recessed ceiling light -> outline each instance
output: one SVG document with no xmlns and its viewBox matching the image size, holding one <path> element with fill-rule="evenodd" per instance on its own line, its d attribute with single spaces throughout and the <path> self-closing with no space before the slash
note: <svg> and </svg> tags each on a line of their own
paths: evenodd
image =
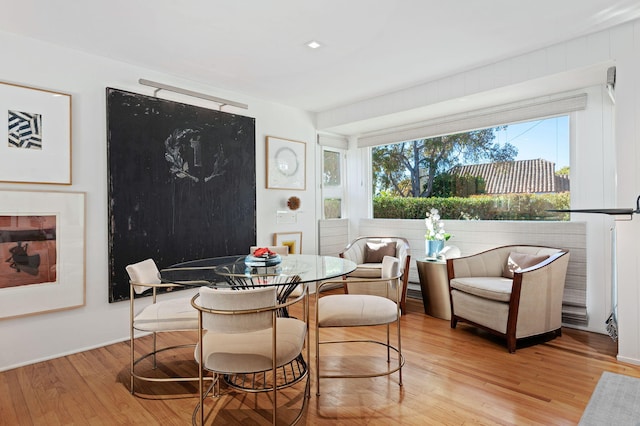
<svg viewBox="0 0 640 426">
<path fill-rule="evenodd" d="M 306 44 L 309 48 L 314 49 L 320 48 L 322 46 L 318 41 L 314 40 L 307 42 Z"/>
</svg>

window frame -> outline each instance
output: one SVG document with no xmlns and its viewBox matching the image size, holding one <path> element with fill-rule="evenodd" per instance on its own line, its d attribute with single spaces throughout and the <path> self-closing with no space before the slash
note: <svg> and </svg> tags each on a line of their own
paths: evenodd
<svg viewBox="0 0 640 426">
<path fill-rule="evenodd" d="M 321 146 L 320 159 L 320 168 L 321 172 L 320 181 L 320 189 L 321 219 L 341 219 L 346 217 L 347 208 L 346 203 L 347 197 L 346 168 L 347 150 L 340 148 L 329 146 Z M 340 179 L 339 185 L 325 185 L 324 179 L 325 163 L 325 152 L 332 152 L 337 154 L 340 161 L 339 167 Z M 341 200 L 340 205 L 340 217 L 336 218 L 327 218 L 325 214 L 325 199 L 329 198 L 338 198 Z"/>
</svg>

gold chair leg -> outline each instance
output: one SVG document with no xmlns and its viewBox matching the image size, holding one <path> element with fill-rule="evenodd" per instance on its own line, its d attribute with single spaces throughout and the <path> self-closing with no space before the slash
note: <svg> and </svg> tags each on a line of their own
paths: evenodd
<svg viewBox="0 0 640 426">
<path fill-rule="evenodd" d="M 390 325 L 388 324 L 386 324 L 386 334 L 387 352 L 387 363 L 390 363 L 391 358 L 390 357 Z"/>
<path fill-rule="evenodd" d="M 402 368 L 403 366 L 402 361 L 403 359 L 401 341 L 401 329 L 400 316 L 398 316 L 397 324 L 398 350 L 398 361 L 399 371 L 398 369 L 399 377 L 399 386 L 403 386 L 402 377 Z"/>
<path fill-rule="evenodd" d="M 130 390 L 131 394 L 135 394 L 134 387 L 135 378 L 134 375 L 135 362 L 134 333 L 134 297 L 135 295 L 133 286 L 130 285 Z"/>
</svg>

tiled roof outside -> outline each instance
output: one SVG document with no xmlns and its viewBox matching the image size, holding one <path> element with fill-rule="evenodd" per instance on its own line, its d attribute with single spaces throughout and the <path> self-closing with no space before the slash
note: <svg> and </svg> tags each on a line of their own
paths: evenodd
<svg viewBox="0 0 640 426">
<path fill-rule="evenodd" d="M 569 176 L 555 176 L 555 163 L 541 159 L 534 160 L 523 160 L 508 162 L 478 164 L 453 167 L 450 174 L 458 175 L 481 176 L 485 182 L 485 193 L 490 194 L 537 193 L 569 192 Z"/>
</svg>

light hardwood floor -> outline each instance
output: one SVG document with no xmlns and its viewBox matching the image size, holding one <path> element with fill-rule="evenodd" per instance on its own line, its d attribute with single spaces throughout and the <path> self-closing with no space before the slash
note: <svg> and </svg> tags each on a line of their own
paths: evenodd
<svg viewBox="0 0 640 426">
<path fill-rule="evenodd" d="M 335 379 L 322 381 L 322 394 L 317 397 L 313 383 L 308 408 L 302 424 L 315 425 L 472 425 L 576 425 L 602 372 L 607 371 L 640 377 L 640 367 L 616 362 L 616 344 L 607 336 L 564 328 L 562 337 L 532 345 L 519 345 L 516 354 L 509 354 L 502 341 L 462 324 L 453 331 L 448 322 L 425 315 L 421 302 L 410 298 L 406 315 L 402 317 L 403 346 L 406 362 L 403 372 L 404 386 L 399 387 L 397 374 L 373 379 Z M 0 373 L 0 425 L 190 425 L 196 398 L 183 393 L 196 392 L 195 384 L 138 385 L 142 394 L 133 397 L 129 392 L 128 360 L 129 344 L 125 342 Z M 216 406 L 220 412 L 214 424 L 269 424 L 269 396 L 240 394 L 234 397 L 223 397 Z M 284 391 L 278 401 L 285 421 L 301 402 L 302 384 Z M 171 371 L 196 372 L 191 349 L 171 358 Z M 174 343 L 196 338 L 196 334 L 173 333 L 166 337 Z M 327 356 L 328 363 L 336 366 L 341 361 Z M 151 341 L 147 336 L 138 340 L 145 346 Z M 355 358 L 361 365 L 369 362 L 366 357 Z M 158 374 L 168 371 L 167 367 L 160 367 Z"/>
</svg>

